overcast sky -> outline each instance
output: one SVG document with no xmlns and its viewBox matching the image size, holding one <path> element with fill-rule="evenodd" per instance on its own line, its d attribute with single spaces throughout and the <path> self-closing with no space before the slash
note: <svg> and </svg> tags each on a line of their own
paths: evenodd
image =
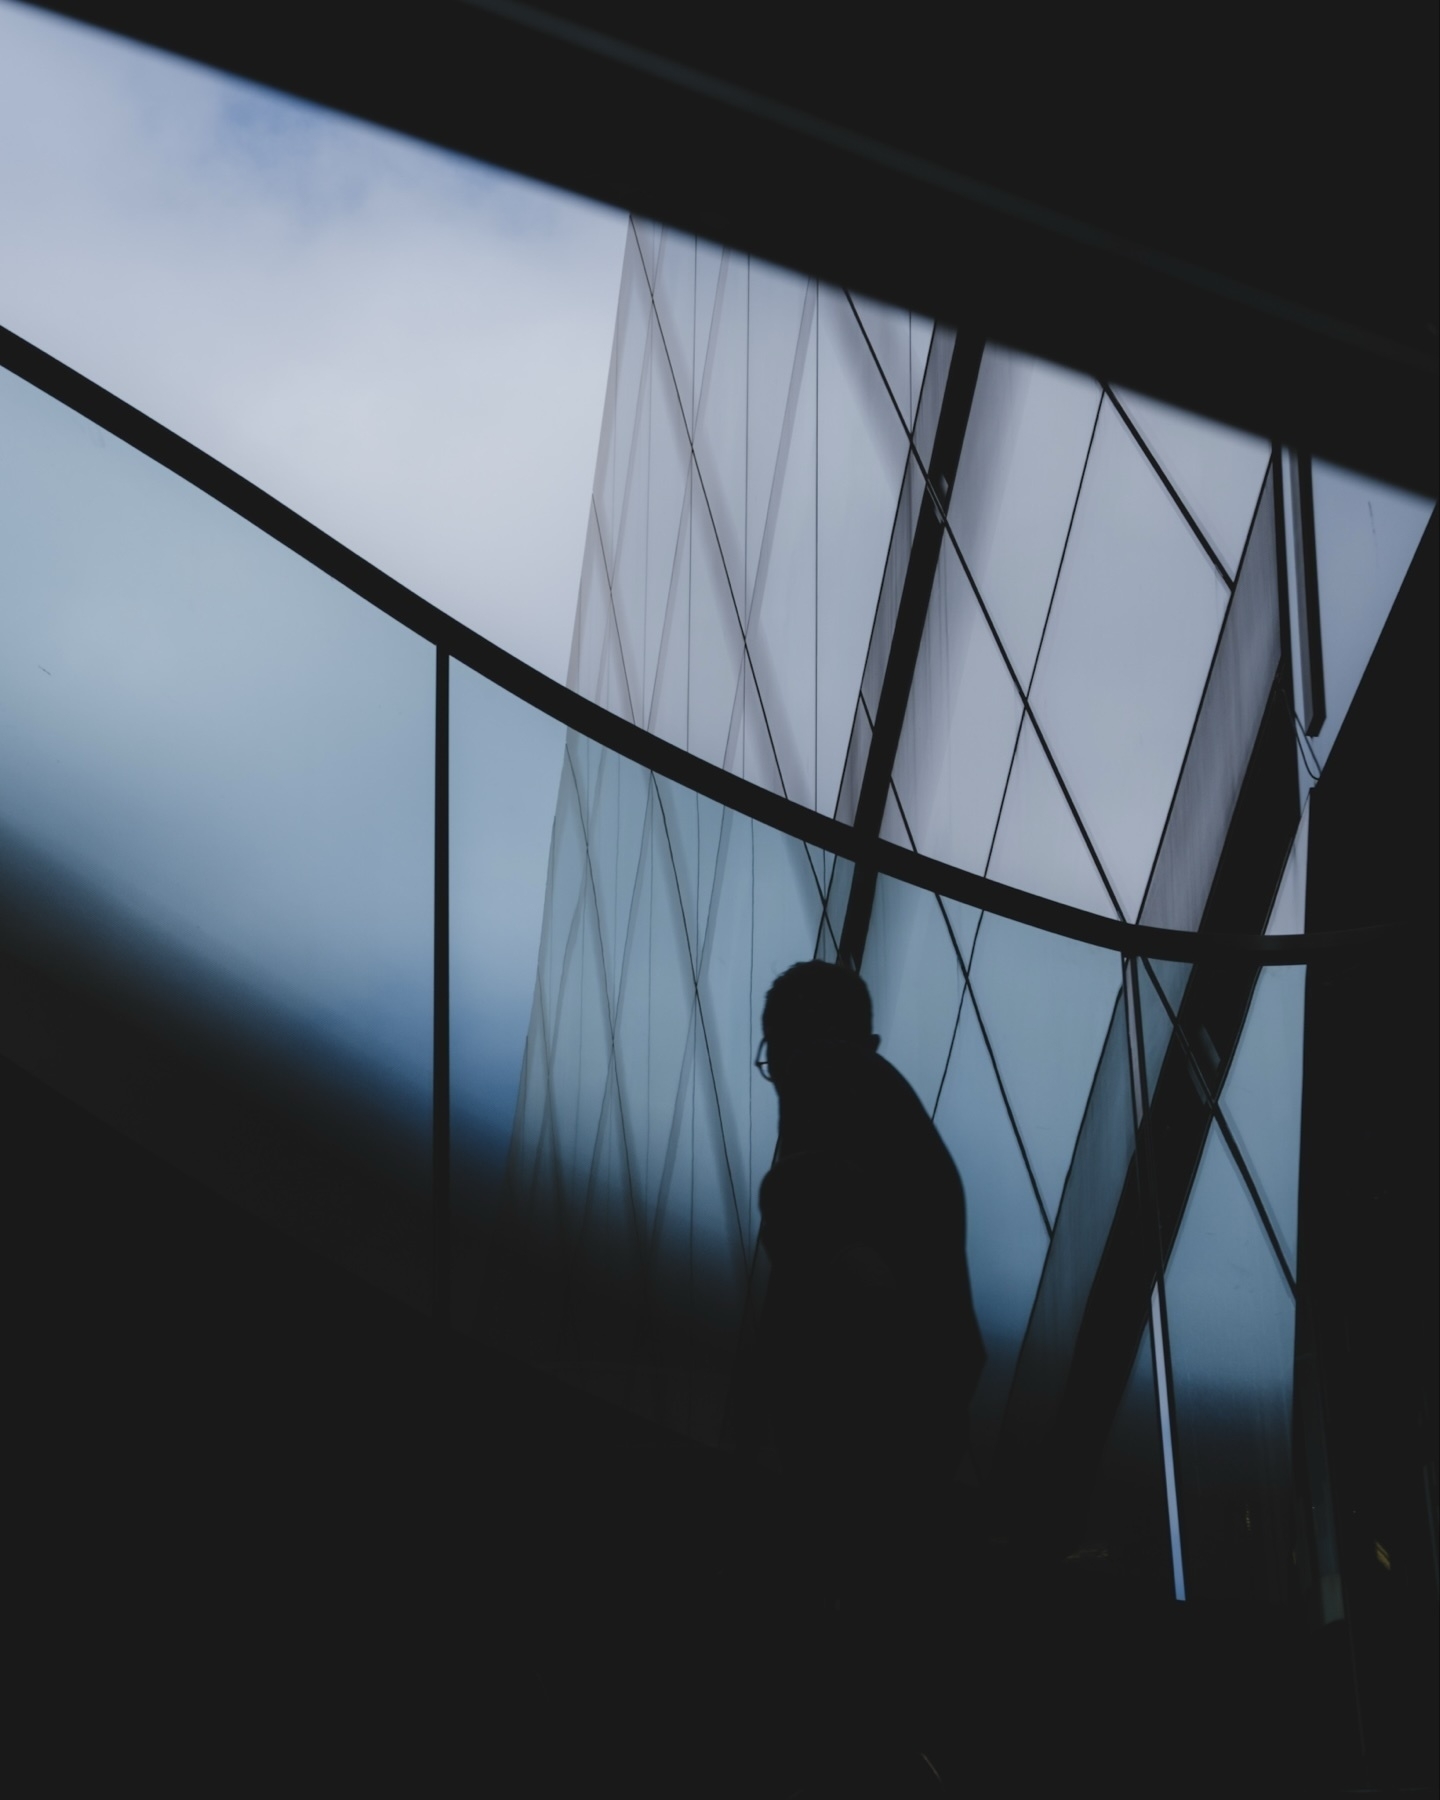
<svg viewBox="0 0 1440 1800">
<path fill-rule="evenodd" d="M 416 590 L 551 674 L 566 672 L 626 227 L 624 215 L 34 10 L 0 0 L 0 321 L 190 439 Z"/>
</svg>

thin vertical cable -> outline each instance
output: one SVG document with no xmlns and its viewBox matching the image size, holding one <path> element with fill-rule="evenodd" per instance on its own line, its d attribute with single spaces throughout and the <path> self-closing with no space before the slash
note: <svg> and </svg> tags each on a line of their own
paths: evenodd
<svg viewBox="0 0 1440 1800">
<path fill-rule="evenodd" d="M 1168 1324 L 1164 1310 L 1161 1281 L 1158 1277 L 1151 1295 L 1151 1346 L 1160 1430 L 1175 1598 L 1182 1602 L 1187 1598 L 1180 1530 L 1178 1492 L 1172 1426 L 1172 1387 L 1169 1373 Z"/>
<path fill-rule="evenodd" d="M 1298 592 L 1296 610 L 1302 703 L 1301 717 L 1306 736 L 1313 738 L 1322 731 L 1326 716 L 1313 490 L 1312 460 L 1308 453 L 1297 453 L 1291 457 L 1292 487 L 1297 545 Z"/>
<path fill-rule="evenodd" d="M 821 374 L 820 339 L 823 316 L 820 286 L 816 283 L 814 368 L 815 372 L 814 486 L 813 666 L 812 673 L 812 738 L 811 805 L 818 810 L 820 801 L 818 749 L 819 735 L 819 600 L 820 420 L 820 386 Z"/>
<path fill-rule="evenodd" d="M 437 646 L 435 699 L 433 991 L 432 1244 L 433 1311 L 437 1327 L 442 1335 L 449 1330 L 451 1311 L 450 1175 L 451 1165 L 450 979 L 450 803 L 449 657 Z"/>
</svg>

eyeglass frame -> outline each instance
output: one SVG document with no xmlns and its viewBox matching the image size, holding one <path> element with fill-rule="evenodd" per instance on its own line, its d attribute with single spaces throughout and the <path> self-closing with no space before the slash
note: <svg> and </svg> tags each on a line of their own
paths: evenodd
<svg viewBox="0 0 1440 1800">
<path fill-rule="evenodd" d="M 774 1077 L 771 1071 L 771 1060 L 764 1054 L 768 1041 L 767 1037 L 763 1034 L 758 1043 L 753 1065 L 764 1081 L 774 1086 Z M 800 1040 L 805 1043 L 817 1046 L 826 1045 L 846 1049 L 860 1047 L 849 1039 L 826 1037 Z M 878 1049 L 881 1039 L 872 1033 L 865 1046 L 872 1053 Z"/>
</svg>

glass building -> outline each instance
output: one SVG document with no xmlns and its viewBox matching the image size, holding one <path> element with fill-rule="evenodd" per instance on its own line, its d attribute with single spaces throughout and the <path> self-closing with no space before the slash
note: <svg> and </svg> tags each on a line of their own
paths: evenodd
<svg viewBox="0 0 1440 1800">
<path fill-rule="evenodd" d="M 588 1388 L 710 1445 L 727 1442 L 727 1396 L 766 1287 L 755 1196 L 775 1143 L 774 1099 L 752 1062 L 765 989 L 793 961 L 845 958 L 867 978 L 884 1047 L 929 1109 L 967 1183 L 972 1286 L 989 1357 L 974 1413 L 975 1477 L 1002 1492 L 1045 1468 L 1074 1525 L 1123 1536 L 1174 1592 L 1282 1600 L 1293 1577 L 1296 1296 L 1302 1279 L 1307 842 L 1313 794 L 1432 518 L 1433 504 L 1085 377 L 636 220 L 628 240 L 566 693 L 505 658 L 45 360 L 12 344 L 3 418 L 8 559 L 3 790 L 10 1055 L 343 1264 Z M 509 792 L 519 764 L 558 772 L 552 827 Z"/>
<path fill-rule="evenodd" d="M 1352 1525 L 1363 1455 L 1327 1367 L 1349 1230 L 1391 1202 L 1352 1182 L 1387 1127 L 1355 1119 L 1356 1070 L 1410 947 L 1367 902 L 1366 797 L 1384 764 L 1386 716 L 1410 708 L 1435 589 L 1435 498 L 639 216 L 630 220 L 566 684 L 523 664 L 155 423 L 18 339 L 0 331 L 0 1053 L 225 1197 L 407 1305 L 722 1456 L 734 1448 L 733 1396 L 766 1296 L 756 1194 L 775 1147 L 775 1099 L 754 1063 L 764 993 L 785 967 L 814 957 L 855 967 L 870 987 L 883 1048 L 928 1109 L 966 1184 L 970 1280 L 987 1352 L 967 1477 L 999 1514 L 1028 1505 L 1066 1547 L 1100 1547 L 1148 1592 L 1257 1615 L 1295 1606 L 1322 1627 L 1363 1606 L 1347 1532 L 1388 1572 L 1382 1524 Z"/>
</svg>

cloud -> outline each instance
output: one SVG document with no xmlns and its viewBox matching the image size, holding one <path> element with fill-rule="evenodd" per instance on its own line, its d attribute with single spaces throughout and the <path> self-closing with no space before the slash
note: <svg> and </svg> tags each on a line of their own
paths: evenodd
<svg viewBox="0 0 1440 1800">
<path fill-rule="evenodd" d="M 0 321 L 203 447 L 417 591 L 536 665 L 563 678 L 569 648 L 620 273 L 626 220 L 608 209 L 19 5 L 0 5 Z"/>
</svg>

